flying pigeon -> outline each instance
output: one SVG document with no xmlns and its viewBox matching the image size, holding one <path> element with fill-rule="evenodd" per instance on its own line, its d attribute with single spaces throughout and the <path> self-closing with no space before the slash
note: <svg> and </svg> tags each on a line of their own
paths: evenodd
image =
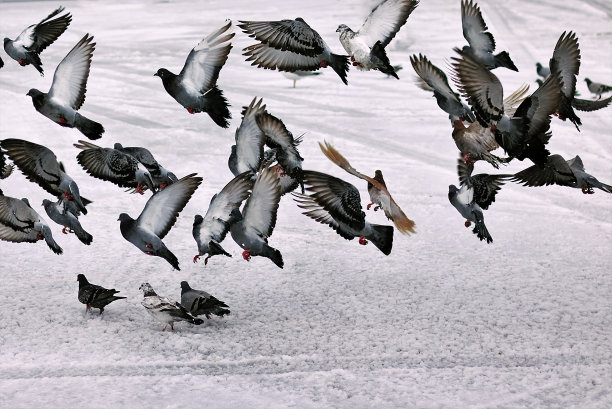
<svg viewBox="0 0 612 409">
<path fill-rule="evenodd" d="M 550 74 L 550 70 L 549 68 L 542 65 L 541 63 L 537 62 L 536 65 L 536 71 L 538 75 L 544 79 L 546 79 Z"/>
<path fill-rule="evenodd" d="M 494 56 L 493 51 L 495 50 L 496 44 L 493 35 L 489 32 L 478 5 L 471 0 L 462 0 L 461 7 L 463 36 L 468 41 L 469 45 L 463 47 L 463 52 L 490 70 L 499 67 L 504 67 L 514 71 L 518 71 L 507 51 L 503 51 Z"/>
<path fill-rule="evenodd" d="M 258 125 L 256 117 L 265 111 L 265 104 L 262 106 L 262 99 L 257 100 L 256 96 L 251 102 L 248 107 L 244 107 L 242 114 L 242 121 L 235 133 L 235 144 L 231 149 L 231 154 L 228 161 L 228 165 L 232 173 L 236 176 L 250 170 L 254 174 L 259 170 L 263 155 L 263 148 L 265 141 L 265 135 Z"/>
<path fill-rule="evenodd" d="M 173 331 L 174 330 L 173 323 L 179 321 L 186 321 L 195 325 L 201 325 L 204 321 L 191 315 L 181 304 L 168 297 L 158 296 L 149 283 L 142 283 L 138 290 L 143 290 L 144 298 L 141 303 L 150 314 L 157 320 L 166 324 L 162 331 L 165 331 L 168 323 Z"/>
<path fill-rule="evenodd" d="M 112 182 L 120 187 L 135 188 L 140 194 L 144 194 L 144 185 L 152 192 L 155 193 L 156 189 L 152 176 L 144 165 L 131 155 L 119 150 L 112 148 L 103 148 L 86 141 L 80 140 L 74 146 L 82 150 L 77 156 L 77 161 L 87 173 L 96 178 Z"/>
<path fill-rule="evenodd" d="M 399 78 L 386 53 L 385 48 L 395 36 L 419 3 L 419 0 L 382 0 L 371 12 L 360 29 L 356 33 L 343 23 L 335 30 L 339 33 L 339 39 L 343 47 L 348 54 L 354 66 L 361 70 L 366 70 L 376 69 L 399 80 Z"/>
<path fill-rule="evenodd" d="M 114 295 L 120 291 L 113 289 L 107 289 L 98 285 L 89 283 L 85 276 L 82 274 L 77 274 L 77 281 L 79 282 L 78 299 L 81 303 L 86 305 L 86 312 L 93 308 L 98 308 L 100 316 L 103 312 L 105 307 L 113 301 L 126 298 L 126 297 Z"/>
<path fill-rule="evenodd" d="M 611 92 L 612 90 L 612 86 L 604 85 L 604 84 L 591 81 L 589 78 L 585 78 L 585 81 L 590 92 L 597 95 L 599 100 L 600 99 L 601 99 L 603 93 Z"/>
<path fill-rule="evenodd" d="M 37 24 L 29 25 L 14 41 L 4 37 L 4 48 L 7 54 L 22 66 L 32 64 L 42 76 L 44 74 L 40 58 L 40 54 L 43 50 L 54 42 L 68 27 L 72 19 L 71 13 L 67 13 L 52 20 L 53 17 L 64 11 L 64 7 L 59 7 Z"/>
<path fill-rule="evenodd" d="M 546 163 L 542 166 L 534 165 L 515 174 L 512 180 L 527 186 L 540 186 L 556 184 L 562 186 L 567 186 L 575 188 L 580 188 L 584 194 L 594 194 L 593 187 L 598 188 L 608 193 L 612 193 L 612 186 L 600 182 L 594 177 L 586 172 L 581 158 L 577 156 L 567 161 L 561 155 L 555 154 L 549 156 Z"/>
<path fill-rule="evenodd" d="M 51 87 L 48 93 L 44 93 L 36 89 L 30 89 L 26 95 L 31 97 L 35 109 L 40 113 L 63 127 L 76 128 L 89 139 L 99 139 L 105 131 L 102 125 L 83 116 L 77 112 L 85 102 L 86 85 L 90 70 L 91 60 L 96 43 L 92 43 L 93 37 L 86 34 L 62 60 L 56 69 Z"/>
<path fill-rule="evenodd" d="M 48 192 L 59 199 L 63 199 L 74 203 L 77 209 L 84 214 L 87 214 L 86 206 L 92 201 L 80 196 L 79 189 L 75 182 L 65 171 L 63 166 L 57 159 L 54 153 L 48 147 L 34 143 L 19 139 L 4 139 L 0 144 L 6 151 L 7 155 L 29 180 L 36 183 Z"/>
<path fill-rule="evenodd" d="M 278 176 L 273 168 L 269 167 L 260 172 L 253 187 L 252 192 L 245 205 L 241 214 L 238 209 L 234 209 L 231 216 L 235 220 L 230 227 L 231 235 L 235 242 L 244 250 L 242 255 L 245 260 L 249 261 L 252 256 L 260 256 L 267 257 L 279 267 L 283 268 L 283 259 L 280 251 L 268 245 L 268 239 L 271 235 L 276 224 L 277 214 L 281 194 Z"/>
<path fill-rule="evenodd" d="M 91 244 L 93 238 L 92 235 L 85 231 L 82 227 L 78 219 L 74 214 L 67 210 L 61 201 L 59 203 L 44 199 L 42 205 L 50 219 L 62 226 L 63 226 L 62 233 L 67 234 L 67 228 L 69 232 L 74 232 L 78 239 L 83 243 L 87 245 Z"/>
<path fill-rule="evenodd" d="M 303 71 L 298 70 L 296 71 L 287 71 L 281 72 L 284 77 L 289 79 L 293 81 L 293 88 L 296 88 L 296 81 L 297 81 L 310 76 L 317 76 L 323 73 L 319 72 L 315 72 Z"/>
<path fill-rule="evenodd" d="M 240 21 L 239 27 L 250 37 L 255 38 L 259 43 L 244 48 L 244 55 L 248 57 L 245 61 L 253 61 L 251 65 L 256 65 L 261 68 L 293 72 L 298 70 L 305 71 L 313 71 L 330 66 L 339 76 L 344 84 L 348 84 L 346 77 L 349 67 L 348 56 L 334 54 L 318 33 L 307 24 L 302 18 L 298 17 L 294 20 L 266 21 Z"/>
<path fill-rule="evenodd" d="M 22 242 L 35 243 L 39 240 L 44 239 L 51 250 L 56 254 L 62 254 L 63 250 L 53 239 L 51 230 L 46 222 L 30 205 L 27 199 L 18 199 L 6 196 L 0 190 L 0 239 L 11 242 Z"/>
<path fill-rule="evenodd" d="M 462 158 L 458 160 L 458 172 L 460 184 L 460 190 L 454 185 L 450 185 L 448 196 L 450 202 L 466 220 L 465 225 L 468 228 L 473 221 L 475 224 L 473 231 L 481 241 L 485 239 L 488 244 L 493 241 L 484 223 L 483 210 L 487 210 L 490 205 L 495 201 L 495 197 L 502 185 L 513 175 L 496 175 L 480 174 L 472 176 L 473 168 L 473 164 L 466 165 Z"/>
<path fill-rule="evenodd" d="M 220 71 L 226 61 L 232 47 L 231 40 L 235 34 L 231 29 L 231 20 L 227 20 L 223 26 L 206 37 L 195 47 L 191 51 L 181 72 L 177 75 L 162 67 L 153 75 L 160 77 L 166 91 L 191 114 L 207 112 L 216 124 L 224 128 L 228 127 L 231 116 L 228 103 L 223 94 L 222 90 L 216 85 Z"/>
<path fill-rule="evenodd" d="M 212 198 L 205 216 L 196 215 L 194 220 L 192 233 L 198 247 L 198 254 L 193 258 L 194 264 L 203 254 L 208 254 L 204 261 L 205 265 L 212 256 L 220 254 L 230 257 L 232 256 L 222 248 L 220 244 L 225 238 L 233 222 L 237 221 L 235 217 L 240 206 L 245 199 L 249 196 L 249 192 L 253 185 L 252 176 L 252 172 L 244 172 L 233 179 L 217 194 Z"/>
<path fill-rule="evenodd" d="M 139 162 L 144 165 L 149 172 L 153 181 L 155 188 L 163 189 L 167 186 L 177 181 L 178 179 L 172 172 L 167 170 L 160 164 L 156 160 L 148 149 L 141 147 L 124 147 L 119 143 L 115 143 L 113 149 L 123 152 L 134 157 Z M 145 186 L 141 186 L 143 191 L 146 187 L 146 184 Z"/>
<path fill-rule="evenodd" d="M 195 173 L 183 178 L 150 197 L 139 217 L 135 220 L 125 213 L 121 213 L 119 217 L 121 234 L 125 239 L 133 244 L 141 251 L 146 254 L 161 257 L 170 263 L 176 270 L 180 270 L 178 259 L 165 245 L 162 240 L 176 222 L 178 216 L 202 181 L 202 177 L 195 177 Z"/>
<path fill-rule="evenodd" d="M 365 214 L 362 210 L 360 194 L 356 187 L 349 183 L 329 175 L 314 171 L 306 170 L 303 172 L 306 189 L 311 194 L 292 193 L 299 207 L 306 210 L 303 214 L 323 224 L 327 224 L 342 237 L 348 240 L 358 237 L 360 245 L 366 245 L 369 239 L 384 255 L 390 255 L 392 248 L 394 227 L 372 224 L 365 220 Z"/>
<path fill-rule="evenodd" d="M 370 197 L 371 203 L 367 205 L 368 211 L 373 204 L 375 212 L 378 208 L 382 208 L 387 218 L 393 222 L 398 230 L 404 234 L 416 233 L 414 229 L 415 225 L 414 221 L 410 220 L 394 200 L 387 189 L 381 170 L 376 170 L 373 178 L 359 172 L 351 166 L 347 159 L 342 156 L 332 145 L 325 141 L 325 145 L 319 143 L 319 147 L 328 159 L 349 173 L 368 182 L 368 190 Z"/>
<path fill-rule="evenodd" d="M 211 295 L 205 291 L 192 289 L 189 285 L 187 281 L 181 281 L 181 305 L 189 311 L 194 316 L 205 315 L 207 319 L 210 319 L 212 314 L 222 317 L 230 312 L 228 305 Z"/>
<path fill-rule="evenodd" d="M 6 164 L 5 152 L 1 149 L 1 140 L 0 143 L 0 180 L 5 179 L 11 175 L 14 169 L 14 165 L 12 164 Z"/>
</svg>

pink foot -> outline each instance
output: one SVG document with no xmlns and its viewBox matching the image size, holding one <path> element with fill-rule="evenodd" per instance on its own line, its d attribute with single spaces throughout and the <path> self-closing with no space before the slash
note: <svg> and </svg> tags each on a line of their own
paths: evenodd
<svg viewBox="0 0 612 409">
<path fill-rule="evenodd" d="M 367 245 L 368 243 L 368 242 L 365 236 L 360 236 L 359 240 L 359 244 L 362 245 Z"/>
<path fill-rule="evenodd" d="M 371 203 L 367 205 L 367 210 L 370 210 L 371 206 L 375 205 L 373 204 L 375 203 Z"/>
<path fill-rule="evenodd" d="M 197 254 L 193 257 L 193 263 L 197 263 L 198 259 L 199 261 L 200 256 L 201 255 Z"/>
<path fill-rule="evenodd" d="M 251 257 L 251 251 L 249 250 L 244 250 L 242 254 L 243 259 L 247 261 L 250 261 Z"/>
<path fill-rule="evenodd" d="M 322 60 L 320 63 L 320 67 L 322 68 L 326 68 L 328 65 L 326 60 Z"/>
<path fill-rule="evenodd" d="M 26 66 L 26 61 L 24 61 L 24 60 L 20 58 L 18 61 L 18 63 L 22 66 Z"/>
<path fill-rule="evenodd" d="M 167 187 L 167 184 L 165 182 L 161 182 L 163 183 L 160 183 L 159 189 L 162 190 L 166 187 Z"/>
<path fill-rule="evenodd" d="M 464 224 L 466 228 L 470 227 L 471 223 L 470 221 L 466 220 Z"/>
<path fill-rule="evenodd" d="M 191 114 L 195 114 L 196 112 L 191 108 L 187 108 L 188 112 Z"/>
<path fill-rule="evenodd" d="M 143 195 L 144 193 L 143 189 L 141 184 L 139 183 L 137 186 L 136 190 L 139 194 Z"/>
</svg>

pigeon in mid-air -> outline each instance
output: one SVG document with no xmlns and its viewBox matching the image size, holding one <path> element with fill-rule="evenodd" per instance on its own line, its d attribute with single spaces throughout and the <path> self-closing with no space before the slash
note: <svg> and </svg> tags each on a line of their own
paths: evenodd
<svg viewBox="0 0 612 409">
<path fill-rule="evenodd" d="M 210 319 L 212 314 L 222 317 L 230 312 L 228 305 L 218 299 L 205 291 L 192 289 L 189 285 L 187 281 L 181 281 L 181 305 L 187 309 L 193 316 L 205 315 L 207 319 Z"/>
<path fill-rule="evenodd" d="M 176 222 L 178 216 L 202 181 L 202 177 L 196 177 L 195 173 L 187 176 L 174 183 L 150 197 L 141 213 L 137 219 L 132 219 L 127 213 L 121 213 L 118 219 L 122 236 L 145 254 L 162 257 L 176 269 L 180 271 L 178 259 L 165 245 L 162 240 Z"/>
<path fill-rule="evenodd" d="M 221 90 L 216 84 L 221 70 L 226 61 L 232 47 L 231 40 L 235 35 L 232 31 L 232 21 L 228 19 L 223 26 L 206 37 L 197 45 L 193 48 L 188 56 L 181 72 L 177 75 L 164 68 L 160 68 L 154 75 L 160 77 L 166 91 L 191 114 L 206 112 L 218 126 L 225 128 L 229 127 L 229 120 L 231 116 L 228 103 Z"/>
<path fill-rule="evenodd" d="M 256 117 L 265 111 L 265 104 L 262 105 L 263 100 L 256 97 L 251 102 L 248 107 L 244 107 L 242 114 L 242 121 L 235 133 L 235 144 L 231 148 L 231 153 L 228 162 L 229 168 L 235 177 L 245 172 L 250 171 L 254 174 L 259 170 L 263 156 L 263 148 L 265 141 L 265 135 L 258 125 Z"/>
<path fill-rule="evenodd" d="M 387 189 L 381 170 L 375 170 L 375 177 L 370 177 L 361 173 L 351 166 L 347 159 L 336 150 L 332 145 L 325 141 L 323 145 L 319 143 L 320 148 L 327 158 L 347 172 L 368 182 L 368 192 L 370 196 L 371 203 L 367 205 L 368 211 L 373 204 L 375 212 L 378 208 L 382 208 L 387 218 L 392 221 L 397 229 L 404 234 L 416 233 L 414 229 L 415 225 L 414 221 L 410 220 L 394 200 Z"/>
<path fill-rule="evenodd" d="M 268 245 L 268 238 L 272 235 L 277 219 L 277 214 L 281 193 L 278 177 L 274 168 L 268 167 L 260 172 L 255 182 L 250 196 L 244 206 L 242 214 L 238 209 L 234 209 L 231 216 L 234 220 L 230 227 L 231 237 L 244 250 L 242 254 L 243 258 L 248 261 L 254 256 L 262 256 L 268 258 L 280 268 L 284 266 L 282 255 L 280 251 Z"/>
<path fill-rule="evenodd" d="M 157 295 L 157 294 L 149 283 L 142 283 L 139 288 L 144 294 L 144 298 L 141 303 L 146 310 L 157 320 L 165 324 L 165 325 L 162 331 L 165 331 L 168 323 L 173 331 L 174 329 L 174 322 L 181 321 L 186 321 L 197 326 L 204 322 L 201 318 L 196 318 L 187 311 L 187 309 L 177 302 L 170 298 Z"/>
<path fill-rule="evenodd" d="M 86 312 L 93 308 L 98 308 L 100 316 L 103 312 L 105 307 L 112 302 L 121 299 L 125 299 L 126 297 L 114 295 L 120 291 L 113 289 L 107 289 L 101 286 L 89 283 L 86 277 L 82 274 L 77 274 L 77 281 L 79 282 L 78 299 L 81 303 L 86 305 Z"/>
<path fill-rule="evenodd" d="M 7 54 L 22 66 L 26 66 L 32 64 L 42 76 L 44 73 L 40 57 L 40 53 L 55 41 L 68 27 L 72 19 L 71 13 L 67 13 L 54 19 L 55 16 L 64 11 L 64 7 L 60 6 L 37 24 L 29 25 L 14 41 L 4 37 L 4 48 Z"/>
<path fill-rule="evenodd" d="M 193 259 L 194 263 L 203 255 L 208 254 L 204 261 L 205 265 L 212 256 L 219 254 L 232 257 L 220 244 L 225 238 L 229 230 L 232 223 L 237 220 L 237 211 L 244 200 L 249 196 L 249 192 L 253 185 L 252 172 L 244 172 L 233 179 L 218 193 L 214 195 L 210 202 L 209 207 L 204 217 L 200 215 L 195 216 L 193 225 L 192 234 L 198 246 L 198 253 Z"/>
<path fill-rule="evenodd" d="M 589 78 L 585 78 L 585 81 L 589 90 L 589 91 L 598 96 L 598 99 L 601 99 L 603 93 L 612 92 L 612 86 L 609 86 L 604 84 L 591 81 Z"/>
<path fill-rule="evenodd" d="M 349 67 L 349 61 L 347 56 L 334 54 L 319 34 L 306 23 L 302 18 L 299 17 L 293 20 L 267 21 L 240 21 L 239 26 L 246 34 L 260 42 L 242 49 L 247 57 L 246 61 L 252 61 L 252 65 L 256 65 L 261 68 L 290 72 L 299 71 L 313 71 L 330 66 L 347 86 L 347 74 Z"/>
<path fill-rule="evenodd" d="M 114 149 L 132 156 L 139 162 L 144 165 L 149 172 L 153 181 L 154 188 L 163 190 L 167 186 L 177 181 L 178 179 L 172 172 L 167 170 L 160 164 L 156 160 L 152 154 L 148 149 L 141 147 L 124 147 L 119 143 L 115 143 L 113 147 Z M 143 191 L 146 187 L 146 184 L 145 186 L 141 186 Z"/>
<path fill-rule="evenodd" d="M 461 9 L 463 35 L 470 45 L 464 46 L 462 51 L 467 55 L 490 70 L 500 67 L 504 67 L 517 72 L 519 71 L 511 59 L 507 51 L 503 51 L 495 55 L 493 53 L 495 50 L 496 44 L 493 35 L 489 32 L 478 5 L 471 0 L 462 0 Z"/>
<path fill-rule="evenodd" d="M 323 73 L 319 72 L 315 72 L 303 71 L 298 70 L 296 71 L 283 71 L 281 72 L 284 77 L 289 79 L 293 81 L 293 88 L 296 88 L 296 83 L 297 81 L 307 77 L 313 76 L 317 76 Z"/>
<path fill-rule="evenodd" d="M 77 217 L 64 206 L 63 202 L 54 202 L 44 198 L 42 205 L 50 219 L 59 225 L 63 226 L 62 233 L 67 234 L 72 231 L 83 244 L 90 245 L 93 239 L 92 235 L 85 231 L 81 225 Z"/>
<path fill-rule="evenodd" d="M 112 182 L 120 187 L 135 188 L 140 194 L 144 194 L 144 189 L 145 185 L 153 194 L 157 191 L 152 177 L 145 165 L 144 165 L 133 156 L 122 151 L 112 148 L 103 148 L 87 141 L 80 140 L 74 146 L 82 150 L 77 156 L 77 161 L 87 173 L 96 178 Z"/>
<path fill-rule="evenodd" d="M 92 55 L 96 44 L 92 43 L 93 37 L 86 34 L 63 59 L 56 68 L 52 84 L 47 94 L 35 89 L 30 89 L 26 95 L 31 97 L 35 109 L 40 113 L 63 127 L 76 128 L 89 139 L 99 139 L 104 132 L 103 126 L 99 123 L 82 116 L 78 111 L 85 101 L 86 87 L 90 69 Z"/>
<path fill-rule="evenodd" d="M 44 239 L 51 250 L 56 254 L 62 254 L 62 248 L 54 241 L 51 230 L 46 222 L 30 205 L 27 199 L 18 199 L 6 196 L 0 191 L 0 240 L 12 242 L 22 242 L 35 243 L 40 240 Z"/>
<path fill-rule="evenodd" d="M 348 54 L 354 66 L 361 70 L 367 70 L 376 69 L 399 80 L 399 78 L 386 53 L 385 48 L 395 36 L 419 3 L 419 0 L 382 0 L 371 12 L 360 29 L 356 32 L 343 23 L 336 30 L 339 34 L 339 39 L 343 47 Z"/>
<path fill-rule="evenodd" d="M 480 174 L 472 176 L 473 168 L 473 164 L 466 165 L 462 158 L 458 160 L 458 173 L 460 184 L 459 190 L 455 185 L 450 185 L 448 196 L 450 202 L 466 220 L 465 225 L 468 228 L 473 221 L 475 224 L 473 231 L 481 241 L 484 240 L 490 244 L 493 240 L 484 223 L 483 210 L 487 210 L 490 205 L 495 201 L 495 197 L 502 185 L 513 175 L 498 175 Z"/>
<path fill-rule="evenodd" d="M 348 240 L 358 237 L 360 245 L 366 245 L 370 240 L 384 255 L 389 255 L 392 251 L 394 226 L 387 226 L 372 224 L 365 220 L 365 214 L 362 210 L 360 194 L 357 188 L 351 184 L 333 176 L 314 171 L 304 170 L 304 183 L 309 194 L 292 193 L 299 207 L 306 210 L 303 214 L 323 224 L 327 224 L 342 237 Z"/>
<path fill-rule="evenodd" d="M 59 199 L 63 199 L 74 203 L 80 212 L 87 214 L 86 206 L 92 202 L 80 196 L 79 188 L 75 182 L 66 172 L 62 164 L 58 161 L 56 156 L 50 149 L 45 146 L 23 140 L 10 138 L 0 141 L 0 145 L 7 153 L 7 155 L 26 177 L 29 180 L 36 183 L 48 192 Z"/>
<path fill-rule="evenodd" d="M 586 172 L 581 158 L 578 156 L 566 161 L 561 155 L 554 154 L 547 157 L 547 162 L 543 165 L 534 165 L 515 174 L 512 180 L 527 186 L 542 186 L 555 184 L 562 186 L 567 186 L 575 188 L 580 188 L 584 194 L 594 194 L 593 188 L 598 188 L 608 193 L 612 193 L 612 186 L 603 183 L 599 181 L 594 177 Z"/>
</svg>

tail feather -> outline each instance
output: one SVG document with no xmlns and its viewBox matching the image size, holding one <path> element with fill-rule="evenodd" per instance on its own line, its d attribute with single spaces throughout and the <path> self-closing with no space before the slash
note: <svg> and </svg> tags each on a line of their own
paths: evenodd
<svg viewBox="0 0 612 409">
<path fill-rule="evenodd" d="M 485 239 L 487 243 L 491 243 L 494 241 L 493 240 L 488 231 L 485 224 L 484 225 L 484 220 L 481 219 L 476 221 L 474 229 L 472 231 L 481 241 Z"/>
<path fill-rule="evenodd" d="M 572 106 L 578 110 L 582 111 L 586 111 L 588 112 L 598 110 L 603 108 L 609 105 L 612 101 L 612 97 L 607 97 L 609 98 L 598 100 L 588 100 L 576 98 L 572 99 Z"/>
<path fill-rule="evenodd" d="M 82 243 L 86 245 L 90 245 L 93 239 L 92 235 L 85 231 L 80 224 L 77 224 L 77 225 L 73 227 L 74 232 L 77 237 Z"/>
<path fill-rule="evenodd" d="M 394 68 L 390 63 L 389 59 L 384 48 L 380 42 L 381 41 L 377 41 L 374 45 L 371 50 L 372 55 L 378 58 L 382 62 L 382 66 L 377 67 L 380 71 L 397 79 L 399 78 Z"/>
<path fill-rule="evenodd" d="M 388 226 L 372 224 L 373 231 L 375 232 L 367 237 L 376 247 L 386 255 L 390 254 L 392 249 L 394 228 L 392 226 Z"/>
<path fill-rule="evenodd" d="M 280 251 L 269 246 L 265 246 L 262 255 L 263 256 L 268 258 L 275 263 L 278 267 L 282 269 L 284 265 L 282 255 Z"/>
<path fill-rule="evenodd" d="M 508 53 L 509 52 L 503 51 L 496 55 L 495 56 L 495 67 L 504 67 L 517 72 L 519 71 L 511 59 Z"/>
<path fill-rule="evenodd" d="M 583 125 L 582 124 L 580 118 L 576 115 L 573 109 L 571 102 L 567 97 L 563 96 L 561 102 L 559 106 L 558 114 L 560 119 L 564 121 L 568 119 L 575 125 L 577 130 L 580 131 L 579 126 Z"/>
<path fill-rule="evenodd" d="M 165 247 L 163 247 L 160 251 L 158 255 L 163 258 L 171 264 L 173 268 L 179 271 L 180 271 L 179 263 L 177 258 L 170 250 Z"/>
<path fill-rule="evenodd" d="M 104 132 L 103 126 L 99 123 L 91 120 L 83 116 L 76 112 L 75 121 L 75 127 L 88 138 L 93 140 L 101 138 L 101 137 Z"/>
<path fill-rule="evenodd" d="M 231 114 L 229 110 L 229 104 L 222 91 L 216 85 L 207 92 L 204 97 L 206 111 L 217 125 L 223 128 L 229 128 L 229 121 L 231 118 Z"/>
<path fill-rule="evenodd" d="M 330 61 L 327 61 L 332 68 L 339 76 L 345 85 L 348 85 L 347 75 L 349 68 L 349 60 L 348 56 L 337 55 L 332 53 Z"/>
</svg>

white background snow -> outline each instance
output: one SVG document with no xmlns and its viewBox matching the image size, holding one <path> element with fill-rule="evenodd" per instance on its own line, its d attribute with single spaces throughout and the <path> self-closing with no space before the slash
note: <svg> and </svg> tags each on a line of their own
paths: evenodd
<svg viewBox="0 0 612 409">
<path fill-rule="evenodd" d="M 303 17 L 338 54 L 342 51 L 335 29 L 341 22 L 358 29 L 374 2 L 321 0 L 271 2 L 240 0 L 156 2 L 151 1 L 63 1 L 74 20 L 67 31 L 41 55 L 47 76 L 41 78 L 33 67 L 23 68 L 0 51 L 6 66 L 0 70 L 0 138 L 20 138 L 50 146 L 79 184 L 82 195 L 94 201 L 81 223 L 95 238 L 89 247 L 51 227 L 65 254 L 56 257 L 44 244 L 0 243 L 0 407 L 361 408 L 612 408 L 612 196 L 599 190 L 592 196 L 564 187 L 526 188 L 512 183 L 504 187 L 484 218 L 495 243 L 479 242 L 447 199 L 448 184 L 456 184 L 456 151 L 448 119 L 430 95 L 416 87 L 408 56 L 421 52 L 446 71 L 452 47 L 465 45 L 460 26 L 460 0 L 423 0 L 387 50 L 392 63 L 404 65 L 399 82 L 378 72 L 350 71 L 346 87 L 329 67 L 321 76 L 300 81 L 296 88 L 277 72 L 257 69 L 245 62 L 239 50 L 253 42 L 237 29 L 234 47 L 218 81 L 233 107 L 230 129 L 219 129 L 206 114 L 190 115 L 169 96 L 153 73 L 162 66 L 178 73 L 190 49 L 226 19 L 268 20 Z M 233 177 L 226 164 L 242 108 L 256 96 L 263 97 L 269 111 L 282 119 L 294 135 L 306 134 L 300 148 L 306 168 L 331 173 L 360 187 L 364 207 L 368 200 L 365 183 L 343 172 L 322 155 L 316 142 L 329 140 L 363 173 L 381 169 L 397 202 L 417 225 L 417 235 L 395 235 L 393 251 L 387 258 L 374 247 L 343 240 L 333 230 L 302 215 L 290 196 L 283 197 L 271 244 L 284 254 L 284 270 L 257 256 L 247 263 L 230 237 L 222 244 L 234 257 L 217 256 L 206 266 L 190 262 L 198 250 L 190 232 L 194 215 L 206 211 L 210 198 Z M 56 65 L 86 31 L 94 35 L 97 43 L 83 113 L 107 128 L 99 145 L 147 146 L 164 166 L 181 176 L 195 171 L 205 179 L 164 241 L 180 260 L 181 271 L 174 271 L 163 259 L 145 256 L 121 237 L 117 217 L 122 211 L 137 217 L 149 196 L 129 195 L 114 185 L 88 177 L 76 162 L 78 131 L 59 127 L 36 112 L 25 93 L 32 88 L 48 91 Z M 496 69 L 508 93 L 525 82 L 535 88 L 535 61 L 547 62 L 562 31 L 576 31 L 583 55 L 577 87 L 583 98 L 592 98 L 582 78 L 612 83 L 612 2 L 601 0 L 549 1 L 483 1 L 478 2 L 500 51 L 507 49 L 521 72 Z M 579 113 L 584 124 L 579 134 L 572 125 L 555 119 L 549 149 L 569 159 L 579 153 L 588 171 L 604 182 L 612 183 L 612 107 L 593 113 Z M 201 326 L 178 323 L 175 332 L 167 332 L 143 310 L 139 285 L 146 280 L 161 294 L 179 299 L 182 279 L 213 294 L 231 306 L 231 316 L 208 320 Z M 58 5 L 54 2 L 4 2 L 0 4 L 0 34 L 13 38 L 27 25 L 38 21 Z M 109 305 L 102 317 L 83 314 L 84 306 L 77 301 L 77 273 L 83 273 L 94 283 L 117 288 L 128 298 Z M 45 218 L 40 202 L 49 195 L 18 172 L 0 183 L 5 195 L 28 198 Z M 509 174 L 530 165 L 525 161 L 499 170 Z M 388 224 L 383 214 L 368 211 L 368 220 Z M 490 166 L 480 163 L 476 172 L 495 172 Z"/>
</svg>

